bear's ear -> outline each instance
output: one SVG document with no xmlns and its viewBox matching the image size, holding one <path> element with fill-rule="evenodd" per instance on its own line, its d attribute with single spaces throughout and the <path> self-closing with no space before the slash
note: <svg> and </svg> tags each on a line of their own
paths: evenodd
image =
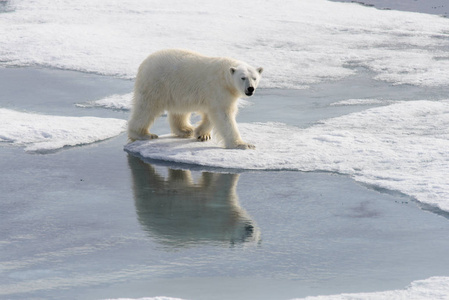
<svg viewBox="0 0 449 300">
<path fill-rule="evenodd" d="M 230 69 L 231 74 L 234 74 L 236 70 L 236 68 L 232 67 Z"/>
<path fill-rule="evenodd" d="M 257 68 L 258 73 L 261 74 L 263 72 L 263 68 L 262 67 L 258 67 L 260 68 Z"/>
</svg>

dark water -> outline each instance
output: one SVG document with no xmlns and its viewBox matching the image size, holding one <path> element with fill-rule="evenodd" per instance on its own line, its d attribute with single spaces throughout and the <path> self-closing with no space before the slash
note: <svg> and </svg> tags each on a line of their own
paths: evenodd
<svg viewBox="0 0 449 300">
<path fill-rule="evenodd" d="M 449 11 L 449 2 L 446 0 L 331 0 L 338 2 L 348 2 L 357 3 L 368 6 L 373 6 L 380 9 L 389 9 L 405 11 L 425 13 L 430 14 L 434 14 L 446 17 L 448 17 Z"/>
<path fill-rule="evenodd" d="M 410 198 L 388 191 L 381 192 L 358 184 L 347 177 L 329 173 L 273 172 L 222 172 L 155 162 L 145 162 L 122 151 L 127 137 L 123 134 L 113 139 L 81 147 L 74 147 L 43 155 L 25 153 L 22 148 L 2 145 L 0 152 L 0 299 L 97 299 L 127 297 L 173 296 L 188 299 L 288 299 L 310 295 L 378 291 L 403 288 L 412 281 L 439 275 L 449 276 L 448 238 L 449 222 L 445 217 L 420 209 Z M 0 69 L 0 107 L 50 114 L 127 118 L 128 113 L 97 108 L 78 109 L 74 104 L 118 93 L 129 93 L 133 82 L 74 72 L 25 68 L 21 69 Z M 417 88 L 390 86 L 370 80 L 362 72 L 351 80 L 350 88 L 345 82 L 321 84 L 305 91 L 261 90 L 251 105 L 239 113 L 239 122 L 283 121 L 291 125 L 306 127 L 319 120 L 367 108 L 363 106 L 337 107 L 328 104 L 347 98 L 394 96 L 403 99 L 443 96 L 436 89 L 433 93 Z M 158 132 L 168 132 L 167 121 L 162 117 L 155 126 Z"/>
</svg>

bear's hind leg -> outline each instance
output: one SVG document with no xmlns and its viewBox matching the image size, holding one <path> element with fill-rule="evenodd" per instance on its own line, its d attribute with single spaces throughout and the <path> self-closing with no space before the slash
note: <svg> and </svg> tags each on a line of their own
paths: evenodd
<svg viewBox="0 0 449 300">
<path fill-rule="evenodd" d="M 169 121 L 170 127 L 173 133 L 178 136 L 184 138 L 188 138 L 193 136 L 194 129 L 190 122 L 190 118 L 191 114 L 189 113 L 182 114 L 178 113 L 169 113 Z"/>
<path fill-rule="evenodd" d="M 149 132 L 149 129 L 154 122 L 155 119 L 160 116 L 162 112 L 157 111 L 152 109 L 149 113 L 146 109 L 133 108 L 130 118 L 128 122 L 128 137 L 130 141 L 141 140 L 146 140 L 158 138 L 158 136 Z"/>
<path fill-rule="evenodd" d="M 202 113 L 202 120 L 199 126 L 195 129 L 194 136 L 200 141 L 206 141 L 211 139 L 211 131 L 213 126 L 209 119 L 208 115 L 204 113 Z"/>
</svg>

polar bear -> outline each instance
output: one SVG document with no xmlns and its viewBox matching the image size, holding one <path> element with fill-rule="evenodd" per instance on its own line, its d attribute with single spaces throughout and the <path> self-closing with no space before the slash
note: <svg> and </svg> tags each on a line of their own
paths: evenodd
<svg viewBox="0 0 449 300">
<path fill-rule="evenodd" d="M 133 104 L 128 125 L 128 136 L 131 141 L 153 139 L 159 137 L 148 131 L 156 118 L 160 116 L 164 111 L 168 112 L 169 123 L 172 131 L 177 136 L 186 138 L 194 137 L 201 141 L 206 141 L 210 139 L 212 129 L 220 135 L 224 142 L 226 148 L 254 149 L 255 146 L 244 142 L 240 135 L 235 118 L 237 113 L 237 98 L 252 96 L 258 86 L 263 68 L 254 68 L 243 62 L 231 58 L 215 57 L 208 57 L 191 51 L 171 49 L 155 52 L 143 61 L 139 68 L 134 88 Z M 191 112 L 197 112 L 202 116 L 202 120 L 198 127 L 194 128 L 190 122 Z"/>
</svg>

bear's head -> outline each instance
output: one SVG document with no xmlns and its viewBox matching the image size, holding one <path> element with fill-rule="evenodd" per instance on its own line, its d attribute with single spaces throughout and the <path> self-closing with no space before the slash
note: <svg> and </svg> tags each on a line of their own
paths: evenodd
<svg viewBox="0 0 449 300">
<path fill-rule="evenodd" d="M 241 96 L 245 96 L 249 97 L 253 95 L 259 83 L 263 69 L 262 67 L 257 68 L 257 69 L 245 64 L 242 64 L 236 67 L 231 67 L 230 70 L 233 80 L 234 85 L 241 95 Z"/>
</svg>

